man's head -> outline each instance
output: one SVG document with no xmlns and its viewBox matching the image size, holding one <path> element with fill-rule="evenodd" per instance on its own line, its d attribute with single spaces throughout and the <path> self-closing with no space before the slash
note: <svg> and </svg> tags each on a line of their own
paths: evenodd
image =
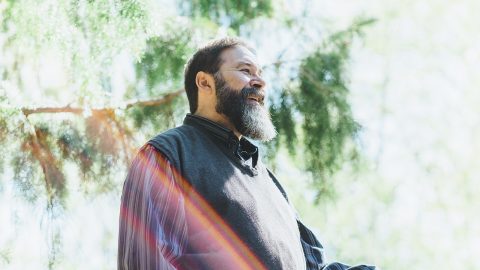
<svg viewBox="0 0 480 270">
<path fill-rule="evenodd" d="M 261 69 L 257 61 L 254 50 L 241 40 L 234 38 L 223 38 L 212 42 L 197 51 L 187 65 L 185 71 L 185 87 L 189 101 L 191 113 L 203 116 L 212 120 L 220 122 L 237 132 L 250 138 L 267 141 L 275 137 L 276 133 L 268 112 L 264 105 L 265 92 L 265 83 L 261 76 Z"/>
</svg>

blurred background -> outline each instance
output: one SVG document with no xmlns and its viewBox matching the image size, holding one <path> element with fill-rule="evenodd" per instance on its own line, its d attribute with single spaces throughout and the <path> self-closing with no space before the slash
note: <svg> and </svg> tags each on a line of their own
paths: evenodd
<svg viewBox="0 0 480 270">
<path fill-rule="evenodd" d="M 0 0 L 0 269 L 115 269 L 120 196 L 128 165 L 138 148 L 157 133 L 180 124 L 189 107 L 182 86 L 184 64 L 198 46 L 215 37 L 234 35 L 244 38 L 256 48 L 268 85 L 268 103 L 280 136 L 270 143 L 260 145 L 263 157 L 284 185 L 300 216 L 317 234 L 326 249 L 328 259 L 353 264 L 368 263 L 392 270 L 415 269 L 480 269 L 480 227 L 478 186 L 480 173 L 480 161 L 476 155 L 480 150 L 480 42 L 479 19 L 473 11 L 480 10 L 480 2 L 475 0 L 386 1 L 374 0 L 361 1 L 209 0 L 172 1 L 160 0 L 42 0 Z"/>
</svg>

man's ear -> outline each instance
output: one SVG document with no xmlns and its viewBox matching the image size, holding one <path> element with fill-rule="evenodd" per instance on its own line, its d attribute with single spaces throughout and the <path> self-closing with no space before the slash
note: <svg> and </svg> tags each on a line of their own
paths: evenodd
<svg viewBox="0 0 480 270">
<path fill-rule="evenodd" d="M 202 71 L 200 71 L 196 74 L 196 78 L 195 81 L 199 91 L 205 91 L 205 93 L 214 93 L 214 79 L 212 75 Z"/>
</svg>

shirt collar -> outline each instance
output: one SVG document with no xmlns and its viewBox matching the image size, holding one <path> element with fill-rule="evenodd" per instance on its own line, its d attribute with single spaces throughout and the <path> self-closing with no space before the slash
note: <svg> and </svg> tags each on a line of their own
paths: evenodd
<svg viewBox="0 0 480 270">
<path fill-rule="evenodd" d="M 203 130 L 217 138 L 221 140 L 225 145 L 229 149 L 239 158 L 245 161 L 252 158 L 252 164 L 254 168 L 257 164 L 258 158 L 258 147 L 253 144 L 248 140 L 242 136 L 240 141 L 233 131 L 215 122 L 203 117 L 191 114 L 187 114 L 184 120 L 184 124 L 197 127 Z"/>
</svg>

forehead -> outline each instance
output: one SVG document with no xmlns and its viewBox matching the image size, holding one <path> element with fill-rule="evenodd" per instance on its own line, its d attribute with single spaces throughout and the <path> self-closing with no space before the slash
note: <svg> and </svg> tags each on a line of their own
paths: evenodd
<svg viewBox="0 0 480 270">
<path fill-rule="evenodd" d="M 244 46 L 239 45 L 234 47 L 230 48 L 227 49 L 222 52 L 220 56 L 222 60 L 222 63 L 220 67 L 224 66 L 225 67 L 233 67 L 238 65 L 242 63 L 244 63 L 256 66 L 258 68 L 260 67 L 258 61 L 258 60 L 255 54 Z"/>
</svg>

